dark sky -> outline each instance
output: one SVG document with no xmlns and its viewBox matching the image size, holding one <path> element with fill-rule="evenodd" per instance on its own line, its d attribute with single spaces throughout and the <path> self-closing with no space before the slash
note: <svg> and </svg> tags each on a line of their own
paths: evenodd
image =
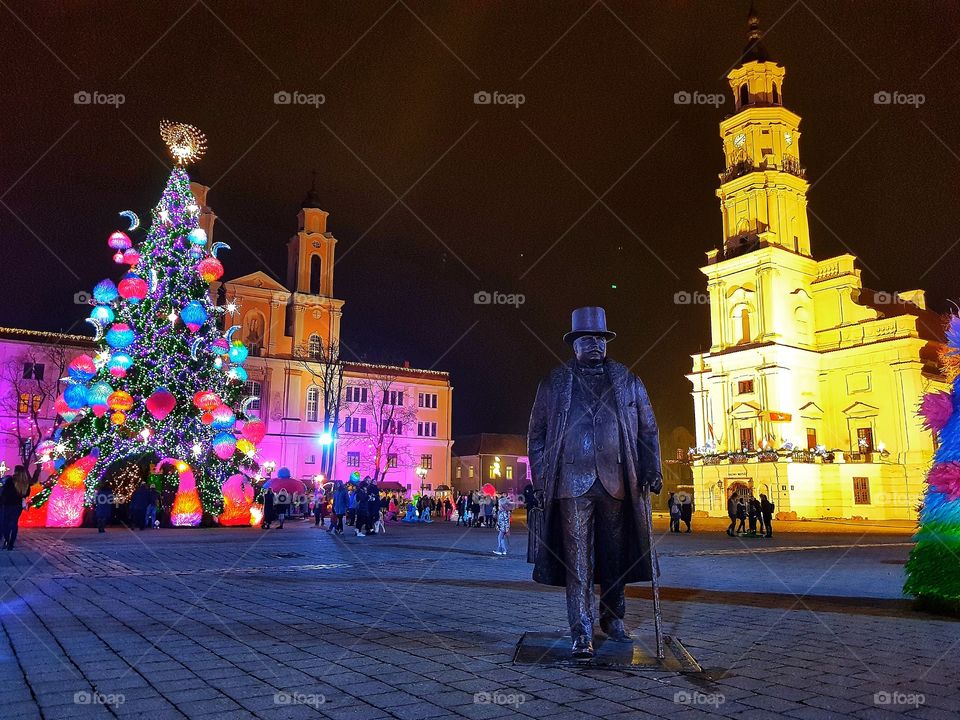
<svg viewBox="0 0 960 720">
<path fill-rule="evenodd" d="M 573 307 L 602 303 L 618 336 L 609 354 L 635 368 L 648 385 L 661 425 L 692 424 L 688 356 L 709 344 L 707 307 L 675 305 L 675 292 L 704 290 L 704 252 L 720 243 L 720 214 L 714 193 L 723 161 L 717 123 L 733 109 L 724 75 L 745 46 L 747 2 L 671 1 L 370 2 L 34 2 L 10 0 L 0 10 L 0 144 L 0 247 L 3 253 L 1 324 L 87 332 L 72 294 L 117 271 L 105 243 L 123 208 L 145 213 L 158 199 L 167 171 L 157 125 L 165 117 L 195 124 L 208 134 L 210 149 L 191 174 L 214 187 L 209 198 L 221 221 L 216 238 L 234 246 L 224 257 L 228 278 L 261 269 L 285 281 L 285 247 L 313 171 L 339 245 L 334 294 L 344 299 L 343 342 L 359 356 L 450 370 L 455 388 L 454 432 L 522 432 L 538 379 L 569 352 L 561 341 Z M 925 287 L 931 307 L 942 312 L 957 295 L 954 281 L 960 226 L 960 11 L 956 2 L 762 1 L 758 4 L 770 54 L 787 68 L 784 103 L 803 117 L 802 162 L 808 169 L 813 254 L 820 259 L 849 251 L 861 257 L 865 285 L 889 291 Z M 477 290 L 525 294 L 521 308 L 474 305 Z M 520 108 L 473 104 L 474 92 L 494 90 L 526 96 Z M 881 90 L 924 94 L 923 106 L 877 106 L 873 94 Z M 728 93 L 720 108 L 674 104 L 675 92 Z M 275 91 L 324 94 L 321 108 L 273 104 Z M 124 94 L 121 107 L 74 104 L 77 91 Z"/>
</svg>

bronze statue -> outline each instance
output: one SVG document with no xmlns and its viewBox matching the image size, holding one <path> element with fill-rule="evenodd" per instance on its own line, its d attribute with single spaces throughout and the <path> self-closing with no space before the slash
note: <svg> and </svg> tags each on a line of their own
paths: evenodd
<svg viewBox="0 0 960 720">
<path fill-rule="evenodd" d="M 632 642 L 624 624 L 626 583 L 653 581 L 658 658 L 663 656 L 656 577 L 660 571 L 652 554 L 650 492 L 659 493 L 663 483 L 656 421 L 643 383 L 623 365 L 606 358 L 606 345 L 616 334 L 607 330 L 604 308 L 586 307 L 572 311 L 572 329 L 563 339 L 572 346 L 577 358 L 558 368 L 540 383 L 530 418 L 528 437 L 529 462 L 536 491 L 543 501 L 543 522 L 531 524 L 533 579 L 542 584 L 565 587 L 573 657 L 583 659 L 593 658 L 594 582 L 600 584 L 599 614 L 600 628 L 612 642 Z"/>
</svg>

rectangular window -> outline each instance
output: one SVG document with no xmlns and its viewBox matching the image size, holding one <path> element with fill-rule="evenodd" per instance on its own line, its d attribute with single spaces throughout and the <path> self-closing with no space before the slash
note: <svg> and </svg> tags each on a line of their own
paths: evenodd
<svg viewBox="0 0 960 720">
<path fill-rule="evenodd" d="M 814 450 L 817 445 L 817 437 L 816 428 L 806 428 L 807 446 L 807 450 Z"/>
<path fill-rule="evenodd" d="M 307 464 L 315 464 L 316 460 L 315 459 L 315 455 L 307 455 L 309 456 L 305 456 L 304 463 Z"/>
<path fill-rule="evenodd" d="M 455 475 L 457 479 L 461 479 L 462 477 L 462 467 L 458 465 L 455 470 Z"/>
<path fill-rule="evenodd" d="M 349 467 L 359 467 L 360 463 L 360 451 L 349 451 L 346 455 L 346 465 Z"/>
<path fill-rule="evenodd" d="M 754 392 L 754 380 L 748 380 L 738 381 L 738 394 L 746 394 Z"/>
<path fill-rule="evenodd" d="M 513 478 L 513 466 L 511 465 L 507 465 L 505 469 L 506 475 L 506 479 L 508 480 L 512 480 Z"/>
<path fill-rule="evenodd" d="M 470 478 L 474 478 L 475 472 L 474 466 L 470 465 L 468 468 L 468 477 Z"/>
<path fill-rule="evenodd" d="M 423 469 L 431 470 L 433 467 L 432 459 L 433 461 L 432 454 L 421 454 L 421 460 L 420 464 Z"/>
<path fill-rule="evenodd" d="M 417 435 L 421 437 L 437 437 L 437 422 L 422 422 L 422 421 L 417 424 L 418 426 Z"/>
<path fill-rule="evenodd" d="M 351 433 L 362 433 L 366 432 L 366 418 L 351 417 L 346 419 L 344 427 L 346 432 Z"/>
<path fill-rule="evenodd" d="M 23 365 L 22 379 L 28 379 L 43 380 L 45 366 L 43 363 L 25 362 Z"/>
<path fill-rule="evenodd" d="M 418 393 L 418 407 L 423 408 L 436 409 L 437 407 L 438 395 L 435 393 Z"/>
<path fill-rule="evenodd" d="M 869 478 L 865 477 L 853 477 L 854 503 L 858 505 L 867 505 L 871 504 L 870 499 Z"/>
<path fill-rule="evenodd" d="M 389 390 L 384 393 L 384 405 L 401 406 L 403 405 L 403 391 Z"/>
<path fill-rule="evenodd" d="M 873 433 L 872 428 L 868 427 L 863 428 L 858 428 L 857 433 L 858 447 L 856 452 L 866 453 L 873 452 L 874 448 Z"/>
<path fill-rule="evenodd" d="M 397 468 L 398 464 L 397 454 L 393 453 L 389 453 L 387 456 L 387 468 Z"/>
<path fill-rule="evenodd" d="M 740 444 L 741 450 L 750 452 L 754 450 L 754 435 L 753 428 L 741 428 L 739 432 L 740 436 Z"/>
<path fill-rule="evenodd" d="M 403 427 L 402 423 L 396 420 L 386 419 L 382 421 L 381 429 L 383 434 L 400 435 L 402 434 Z"/>
<path fill-rule="evenodd" d="M 244 386 L 244 395 L 247 397 L 255 397 L 256 399 L 247 403 L 246 408 L 247 412 L 254 411 L 259 411 L 261 407 L 262 387 L 260 382 L 254 381 L 247 381 Z"/>
<path fill-rule="evenodd" d="M 367 401 L 367 387 L 347 386 L 346 389 L 346 402 L 362 403 Z"/>
<path fill-rule="evenodd" d="M 32 398 L 32 412 L 39 412 L 43 399 L 41 395 L 37 394 L 32 395 L 29 393 L 21 393 L 19 398 L 18 407 L 19 414 L 26 414 L 30 412 L 31 396 Z"/>
</svg>

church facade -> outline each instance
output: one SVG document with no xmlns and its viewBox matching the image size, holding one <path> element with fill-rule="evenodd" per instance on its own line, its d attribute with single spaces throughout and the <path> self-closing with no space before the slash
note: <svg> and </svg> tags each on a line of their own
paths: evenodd
<svg viewBox="0 0 960 720">
<path fill-rule="evenodd" d="M 914 519 L 936 443 L 915 413 L 922 393 L 932 388 L 947 388 L 937 362 L 944 338 L 941 319 L 926 308 L 923 290 L 883 293 L 864 288 L 856 257 L 850 254 L 819 260 L 812 255 L 807 214 L 807 175 L 800 161 L 800 117 L 784 106 L 784 67 L 770 59 L 761 41 L 758 19 L 751 13 L 749 42 L 740 63 L 727 74 L 736 110 L 719 124 L 725 162 L 717 192 L 722 216 L 722 246 L 707 252 L 702 272 L 706 276 L 711 329 L 710 351 L 693 355 L 692 382 L 697 446 L 692 452 L 696 510 L 725 517 L 730 496 L 767 494 L 780 517 Z"/>
</svg>

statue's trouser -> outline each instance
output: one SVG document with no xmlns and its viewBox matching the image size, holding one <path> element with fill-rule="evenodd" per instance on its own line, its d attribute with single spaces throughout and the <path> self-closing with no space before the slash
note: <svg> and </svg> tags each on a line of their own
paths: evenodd
<svg viewBox="0 0 960 720">
<path fill-rule="evenodd" d="M 563 559 L 566 569 L 566 595 L 568 615 L 572 636 L 585 635 L 592 638 L 593 626 L 593 610 L 592 603 L 595 581 L 601 585 L 600 608 L 600 622 L 624 618 L 625 610 L 623 571 L 621 564 L 624 524 L 624 502 L 609 495 L 597 480 L 585 494 L 575 498 L 563 498 L 558 500 L 563 534 Z"/>
</svg>

